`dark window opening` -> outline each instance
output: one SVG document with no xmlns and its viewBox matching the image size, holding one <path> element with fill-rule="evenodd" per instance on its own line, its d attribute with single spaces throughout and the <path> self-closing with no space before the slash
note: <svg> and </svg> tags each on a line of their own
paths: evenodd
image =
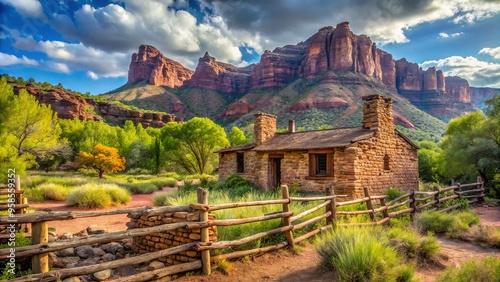
<svg viewBox="0 0 500 282">
<path fill-rule="evenodd" d="M 390 157 L 387 153 L 384 157 L 384 170 L 390 170 Z"/>
<path fill-rule="evenodd" d="M 326 176 L 327 172 L 327 155 L 325 154 L 317 154 L 315 155 L 316 163 L 316 167 L 315 174 L 318 176 Z"/>
<path fill-rule="evenodd" d="M 244 153 L 237 153 L 237 173 L 244 173 Z"/>
</svg>

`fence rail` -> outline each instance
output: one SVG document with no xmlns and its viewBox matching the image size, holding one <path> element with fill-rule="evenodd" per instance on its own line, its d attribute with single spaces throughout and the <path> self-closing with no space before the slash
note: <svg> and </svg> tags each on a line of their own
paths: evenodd
<svg viewBox="0 0 500 282">
<path fill-rule="evenodd" d="M 27 214 L 29 206 L 28 199 L 24 197 L 24 190 L 21 189 L 21 183 L 20 178 L 17 174 L 16 177 L 8 180 L 14 180 L 14 182 L 12 183 L 0 185 L 0 211 L 6 211 L 10 214 L 11 213 L 16 215 L 23 214 Z M 31 226 L 28 224 L 23 224 L 16 222 L 16 230 L 22 230 L 25 232 L 31 232 Z M 0 239 L 5 239 L 9 238 L 10 234 L 0 234 Z M 10 223 L 5 219 L 0 219 L 0 225 Z"/>
<path fill-rule="evenodd" d="M 339 216 L 344 218 L 369 214 L 369 222 L 339 224 L 340 226 L 357 225 L 377 225 L 390 224 L 390 219 L 405 214 L 413 214 L 427 209 L 432 210 L 447 211 L 460 207 L 461 203 L 442 208 L 446 202 L 456 199 L 464 199 L 470 203 L 482 201 L 484 196 L 483 182 L 478 179 L 477 183 L 461 185 L 459 184 L 441 189 L 436 188 L 431 192 L 411 191 L 386 203 L 386 196 L 371 196 L 366 187 L 363 198 L 348 201 L 337 201 L 341 196 L 334 195 L 333 187 L 327 188 L 323 197 L 290 197 L 286 184 L 281 187 L 282 199 L 209 205 L 208 200 L 208 191 L 198 188 L 198 202 L 187 206 L 161 207 L 156 208 L 146 207 L 84 213 L 62 212 L 38 212 L 31 214 L 18 214 L 13 217 L 19 223 L 33 223 L 32 245 L 15 248 L 16 257 L 32 256 L 33 274 L 12 280 L 13 281 L 52 281 L 69 277 L 87 274 L 102 270 L 140 263 L 190 250 L 201 251 L 201 259 L 135 275 L 120 281 L 147 281 L 164 277 L 171 274 L 200 269 L 207 275 L 211 273 L 210 262 L 222 259 L 232 259 L 254 254 L 258 254 L 287 247 L 294 248 L 296 244 L 332 227 L 332 222 L 337 222 Z M 93 265 L 49 271 L 48 264 L 48 253 L 66 248 L 103 243 L 184 228 L 190 230 L 201 229 L 201 239 L 195 242 L 119 260 Z M 127 214 L 148 216 L 179 212 L 192 212 L 198 210 L 199 222 L 180 222 L 89 236 L 81 238 L 64 240 L 48 243 L 48 221 L 63 220 L 119 214 Z M 230 241 L 209 242 L 208 228 L 215 226 L 229 226 L 269 220 L 281 219 L 281 224 L 272 229 Z M 277 205 L 282 207 L 280 211 L 247 218 L 210 220 L 208 215 L 211 211 L 263 205 Z M 211 257 L 210 250 L 218 250 L 241 245 L 256 240 L 279 233 L 285 233 L 286 240 L 275 245 L 240 251 L 236 251 Z M 311 202 L 318 201 L 313 207 L 296 214 L 291 209 L 291 202 Z M 338 210 L 361 203 L 365 204 L 366 210 L 350 211 Z M 293 231 L 301 230 L 308 226 L 314 228 L 295 238 Z M 0 259 L 7 259 L 11 250 L 0 250 Z M 317 228 L 317 222 L 327 222 Z M 1 222 L 8 217 L 0 217 Z"/>
</svg>

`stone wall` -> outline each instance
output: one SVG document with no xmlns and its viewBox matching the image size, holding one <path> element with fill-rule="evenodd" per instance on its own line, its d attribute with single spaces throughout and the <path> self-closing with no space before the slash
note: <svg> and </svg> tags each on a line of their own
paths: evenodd
<svg viewBox="0 0 500 282">
<path fill-rule="evenodd" d="M 259 113 L 254 115 L 254 138 L 256 145 L 260 145 L 266 140 L 272 137 L 276 134 L 276 116 L 268 114 L 263 113 Z"/>
<path fill-rule="evenodd" d="M 174 230 L 162 232 L 134 238 L 133 242 L 140 254 L 161 250 L 201 240 L 201 229 L 193 229 L 189 230 L 185 228 L 179 228 Z M 173 223 L 182 222 L 199 222 L 199 212 L 176 212 L 174 213 L 166 213 L 162 215 L 158 215 L 150 216 L 138 214 L 130 214 L 129 216 L 135 228 L 144 228 Z M 159 258 L 158 260 L 170 265 L 178 264 L 195 260 L 201 258 L 201 252 L 191 250 L 177 254 Z M 210 242 L 217 242 L 217 226 L 209 227 Z M 209 220 L 215 220 L 215 215 L 209 213 Z"/>
</svg>

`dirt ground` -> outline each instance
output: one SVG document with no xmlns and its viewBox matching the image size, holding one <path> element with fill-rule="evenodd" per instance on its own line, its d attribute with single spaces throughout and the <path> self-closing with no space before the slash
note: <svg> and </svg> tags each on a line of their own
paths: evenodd
<svg viewBox="0 0 500 282">
<path fill-rule="evenodd" d="M 285 250 L 261 255 L 248 261 L 239 261 L 231 262 L 228 273 L 224 274 L 215 270 L 211 276 L 203 276 L 196 272 L 174 280 L 180 282 L 193 282 L 204 281 L 225 282 L 268 281 L 285 281 L 298 282 L 306 281 L 310 282 L 333 281 L 333 272 L 325 272 L 317 267 L 320 259 L 313 246 L 307 245 L 296 253 Z M 486 249 L 474 244 L 441 238 L 441 262 L 446 266 L 457 265 L 474 258 L 480 259 L 489 255 L 500 256 L 500 249 Z M 96 225 L 101 229 L 108 231 L 116 231 L 126 229 L 125 223 L 129 221 L 125 214 L 99 217 L 79 219 L 68 221 L 55 221 L 50 223 L 48 227 L 55 227 L 57 235 L 66 232 L 76 233 L 90 225 Z M 476 207 L 475 211 L 480 215 L 482 225 L 500 227 L 500 206 L 490 207 Z M 442 271 L 442 266 L 417 266 L 417 277 L 424 281 L 435 281 L 435 276 Z M 81 212 L 90 211 L 66 207 L 60 202 L 46 202 L 29 205 L 36 209 L 50 209 L 54 211 L 76 211 Z M 133 195 L 130 203 L 124 207 L 129 208 L 133 207 L 152 206 L 152 195 Z"/>
</svg>

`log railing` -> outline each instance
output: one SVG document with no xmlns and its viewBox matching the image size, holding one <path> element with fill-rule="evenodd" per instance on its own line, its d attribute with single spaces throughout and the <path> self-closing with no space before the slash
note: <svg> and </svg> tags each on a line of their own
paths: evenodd
<svg viewBox="0 0 500 282">
<path fill-rule="evenodd" d="M 341 226 L 352 225 L 380 225 L 390 223 L 390 219 L 403 214 L 413 214 L 425 210 L 434 210 L 447 211 L 457 208 L 462 204 L 442 208 L 446 202 L 455 199 L 465 199 L 470 203 L 482 201 L 484 196 L 484 186 L 482 180 L 476 183 L 461 185 L 459 184 L 430 192 L 411 191 L 397 198 L 387 202 L 385 196 L 371 196 L 368 189 L 364 188 L 364 198 L 347 201 L 338 201 L 339 195 L 335 195 L 332 187 L 326 188 L 326 195 L 321 197 L 290 197 L 286 184 L 281 187 L 282 199 L 210 205 L 208 201 L 208 191 L 198 188 L 198 202 L 187 206 L 160 207 L 154 208 L 146 207 L 85 213 L 67 212 L 40 212 L 16 215 L 15 220 L 19 223 L 31 223 L 38 229 L 33 233 L 32 246 L 16 247 L 16 257 L 32 256 L 33 274 L 18 278 L 11 281 L 52 281 L 69 277 L 87 274 L 102 270 L 141 263 L 188 250 L 201 251 L 201 259 L 187 263 L 171 266 L 129 277 L 125 281 L 148 281 L 176 273 L 200 269 L 207 275 L 211 273 L 210 262 L 223 259 L 232 259 L 289 247 L 293 248 L 296 244 L 330 228 L 333 223 L 337 223 L 339 216 L 346 217 L 369 214 L 369 222 L 337 224 Z M 49 271 L 48 266 L 48 253 L 70 247 L 100 243 L 106 243 L 118 240 L 173 230 L 178 228 L 201 229 L 201 241 L 191 243 L 132 257 L 94 265 Z M 55 242 L 46 242 L 47 231 L 47 223 L 51 221 L 119 214 L 137 213 L 150 216 L 173 212 L 190 211 L 199 211 L 199 222 L 182 222 L 88 236 L 82 238 L 63 240 Z M 281 218 L 281 224 L 269 230 L 231 241 L 208 242 L 208 228 L 212 226 L 228 226 L 263 221 Z M 280 211 L 253 217 L 230 219 L 209 220 L 208 212 L 243 207 L 262 206 L 264 205 L 276 205 L 280 207 Z M 215 256 L 210 256 L 210 250 L 218 250 L 245 244 L 249 242 L 283 232 L 287 240 L 277 244 L 243 251 L 235 251 Z M 296 214 L 292 209 L 291 202 L 310 202 L 319 201 L 314 207 Z M 360 204 L 366 203 L 366 210 L 344 211 L 342 207 Z M 294 237 L 294 232 L 302 229 L 308 226 L 313 226 L 313 229 L 298 237 Z M 10 254 L 9 250 L 0 250 L 0 259 L 5 259 Z M 0 216 L 0 223 L 8 218 Z M 324 222 L 318 226 L 313 224 L 319 222 Z"/>
<path fill-rule="evenodd" d="M 9 183 L 7 184 L 0 185 L 0 211 L 6 211 L 10 214 L 26 214 L 29 208 L 28 199 L 23 196 L 24 192 L 21 188 L 21 183 L 19 175 L 16 175 L 15 178 L 9 178 Z M 31 226 L 28 224 L 21 224 L 16 221 L 16 230 L 23 230 L 26 232 L 31 232 Z M 4 234 L 0 234 L 0 239 L 7 238 Z M 0 221 L 0 224 L 5 224 L 11 222 L 5 221 Z M 15 182 L 10 182 L 12 180 Z"/>
</svg>

